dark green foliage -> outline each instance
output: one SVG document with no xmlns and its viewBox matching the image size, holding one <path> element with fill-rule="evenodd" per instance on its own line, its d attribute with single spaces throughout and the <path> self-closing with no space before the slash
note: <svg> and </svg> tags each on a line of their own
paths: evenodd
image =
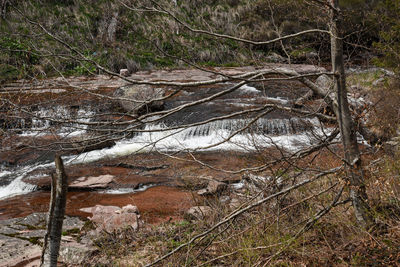
<svg viewBox="0 0 400 267">
<path fill-rule="evenodd" d="M 0 67 L 0 82 L 16 79 L 19 77 L 19 73 L 18 69 L 11 65 L 5 64 L 1 64 Z"/>
<path fill-rule="evenodd" d="M 397 0 L 386 0 L 380 2 L 372 16 L 372 18 L 376 25 L 379 30 L 379 41 L 375 42 L 374 46 L 384 55 L 375 62 L 385 67 L 389 67 L 393 69 L 398 73 L 400 70 L 400 2 Z"/>
<path fill-rule="evenodd" d="M 1 74 L 4 79 L 38 75 L 36 70 L 38 66 L 48 75 L 56 74 L 60 71 L 66 74 L 75 75 L 98 73 L 93 64 L 87 61 L 76 62 L 77 54 L 68 50 L 62 45 L 43 33 L 37 26 L 29 23 L 27 19 L 40 22 L 53 34 L 83 52 L 89 58 L 117 73 L 121 68 L 142 69 L 186 66 L 179 58 L 204 66 L 263 64 L 269 54 L 273 51 L 285 57 L 290 54 L 292 62 L 310 62 L 300 51 L 313 51 L 319 54 L 318 60 L 328 60 L 330 56 L 329 43 L 329 36 L 322 34 L 311 34 L 283 41 L 284 50 L 281 43 L 259 46 L 253 46 L 230 40 L 220 39 L 190 32 L 168 15 L 152 12 L 138 12 L 127 9 L 117 1 L 84 1 L 80 0 L 46 1 L 29 0 L 31 1 L 16 1 L 6 7 L 6 12 L 0 23 L 0 47 L 4 53 L 0 56 Z M 191 27 L 258 41 L 269 40 L 276 37 L 314 28 L 327 29 L 327 11 L 307 1 L 299 0 L 241 0 L 205 1 L 191 0 L 189 1 L 177 1 L 177 6 L 170 1 L 162 1 L 156 2 Z M 399 15 L 395 8 L 390 8 L 390 4 L 399 7 L 396 1 L 384 1 L 379 7 L 390 11 L 383 17 L 385 28 L 377 27 L 370 18 L 377 1 L 369 0 L 342 0 L 342 7 L 345 11 L 346 37 L 346 52 L 349 57 L 360 54 L 375 41 L 377 49 L 388 54 L 387 60 L 396 58 L 389 51 L 398 45 L 398 26 L 395 21 Z M 155 7 L 151 1 L 131 1 L 130 5 L 137 8 Z M 110 21 L 116 14 L 118 22 L 111 37 Z M 10 52 L 17 47 L 20 52 Z"/>
</svg>

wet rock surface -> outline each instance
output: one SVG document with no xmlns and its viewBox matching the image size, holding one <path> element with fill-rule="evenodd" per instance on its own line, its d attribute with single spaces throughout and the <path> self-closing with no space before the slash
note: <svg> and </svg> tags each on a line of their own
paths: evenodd
<svg viewBox="0 0 400 267">
<path fill-rule="evenodd" d="M 96 176 L 82 177 L 77 179 L 73 182 L 70 184 L 69 189 L 76 189 L 74 188 L 81 189 L 88 188 L 93 189 L 97 189 L 101 188 L 103 189 L 108 187 L 110 183 L 112 183 L 114 176 L 107 174 L 105 175 Z"/>
<path fill-rule="evenodd" d="M 34 213 L 22 218 L 16 218 L 0 221 L 0 258 L 1 266 L 23 266 L 39 259 L 41 255 L 41 247 L 45 233 L 46 223 L 46 213 Z M 75 217 L 71 217 L 67 216 L 64 220 L 63 231 L 66 237 L 73 233 L 80 231 L 84 224 L 83 221 Z M 61 247 L 61 252 L 66 244 L 66 242 L 62 242 Z M 70 235 L 71 240 L 75 238 Z"/>
<path fill-rule="evenodd" d="M 122 207 L 129 204 L 136 205 L 142 214 L 142 219 L 147 223 L 151 223 L 155 224 L 171 220 L 178 220 L 182 218 L 183 212 L 193 204 L 193 198 L 190 192 L 172 187 L 160 186 L 156 186 L 148 189 L 142 192 L 122 194 L 107 194 L 95 192 L 69 192 L 67 195 L 67 201 L 66 214 L 70 216 L 77 216 L 85 218 L 92 214 L 80 210 L 81 208 L 94 206 L 98 204 L 107 206 L 109 205 Z M 16 217 L 22 217 L 37 212 L 47 212 L 50 198 L 50 192 L 33 192 L 28 194 L 9 198 L 5 201 L 0 201 L 0 220 Z"/>
<path fill-rule="evenodd" d="M 91 214 L 80 211 L 81 208 L 93 206 L 97 204 L 106 205 L 112 205 L 121 207 L 129 204 L 136 205 L 141 212 L 141 219 L 147 222 L 154 223 L 181 218 L 185 209 L 189 208 L 194 199 L 192 195 L 187 189 L 196 190 L 207 186 L 211 177 L 216 177 L 224 183 L 233 183 L 241 180 L 241 174 L 222 173 L 218 171 L 202 167 L 195 162 L 181 161 L 170 158 L 165 158 L 156 153 L 143 154 L 127 156 L 112 160 L 103 160 L 88 164 L 65 166 L 70 185 L 82 177 L 92 177 L 113 176 L 113 181 L 104 188 L 80 189 L 76 188 L 68 192 L 67 215 L 76 215 L 86 217 Z M 36 212 L 47 212 L 50 193 L 50 176 L 42 173 L 51 172 L 51 168 L 46 170 L 38 170 L 25 178 L 24 182 L 35 184 L 40 190 L 27 194 L 13 197 L 0 201 L 0 220 L 15 217 L 21 217 Z M 257 163 L 248 153 L 234 152 L 205 152 L 195 154 L 196 158 L 208 164 L 213 164 L 222 169 L 228 169 L 235 165 L 239 165 L 249 162 Z M 116 167 L 122 165 L 130 168 Z M 141 192 L 144 188 L 149 188 Z"/>
<path fill-rule="evenodd" d="M 165 90 L 162 88 L 155 88 L 151 86 L 147 85 L 127 85 L 119 88 L 115 91 L 114 96 L 124 99 L 119 101 L 120 104 L 123 109 L 130 114 L 134 114 L 138 115 L 150 112 L 151 111 L 158 111 L 164 109 L 164 101 L 160 100 L 152 101 L 152 99 L 158 99 L 162 98 L 165 94 Z"/>
</svg>

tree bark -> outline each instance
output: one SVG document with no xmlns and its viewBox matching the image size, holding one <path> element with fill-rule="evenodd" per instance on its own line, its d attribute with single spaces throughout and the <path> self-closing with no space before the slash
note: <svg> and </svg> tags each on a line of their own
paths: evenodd
<svg viewBox="0 0 400 267">
<path fill-rule="evenodd" d="M 350 194 L 356 218 L 358 222 L 362 227 L 367 228 L 373 223 L 370 214 L 370 209 L 367 202 L 367 196 L 361 162 L 361 156 L 359 151 L 355 128 L 350 111 L 347 97 L 346 80 L 343 56 L 343 44 L 341 32 L 341 13 L 339 7 L 339 0 L 330 0 L 332 6 L 330 27 L 331 35 L 331 55 L 334 86 L 338 107 L 337 114 L 336 114 L 342 138 L 342 142 L 345 154 L 344 157 L 347 167 L 348 180 L 350 187 Z"/>
<path fill-rule="evenodd" d="M 45 236 L 40 267 L 57 266 L 57 261 L 59 253 L 60 244 L 61 240 L 62 228 L 65 212 L 66 203 L 67 187 L 67 176 L 66 176 L 62 160 L 60 156 L 56 155 L 55 161 L 56 169 L 56 173 L 52 173 L 52 180 L 51 197 L 49 211 L 47 221 L 47 232 Z"/>
</svg>

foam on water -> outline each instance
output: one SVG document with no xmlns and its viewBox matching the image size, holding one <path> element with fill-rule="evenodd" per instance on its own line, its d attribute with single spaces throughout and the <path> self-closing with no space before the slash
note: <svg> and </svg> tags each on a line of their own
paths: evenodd
<svg viewBox="0 0 400 267">
<path fill-rule="evenodd" d="M 263 99 L 265 99 L 271 102 L 283 105 L 285 105 L 289 103 L 289 100 L 284 98 L 278 97 L 266 97 Z"/>
<path fill-rule="evenodd" d="M 243 94 L 245 93 L 260 94 L 260 91 L 254 87 L 250 86 L 246 84 L 247 85 L 244 85 L 239 88 L 239 92 Z M 284 105 L 289 103 L 289 100 L 281 97 L 269 97 L 263 96 L 262 98 L 268 101 Z"/>
<path fill-rule="evenodd" d="M 162 125 L 149 125 L 145 127 L 145 132 L 141 133 L 130 139 L 125 139 L 118 142 L 112 147 L 99 150 L 95 150 L 78 155 L 63 157 L 65 165 L 94 162 L 103 159 L 110 159 L 128 155 L 137 152 L 145 152 L 154 150 L 163 151 L 176 151 L 180 150 L 191 151 L 205 151 L 222 150 L 253 151 L 256 149 L 274 146 L 279 146 L 289 151 L 293 151 L 305 146 L 312 144 L 315 140 L 307 133 L 307 127 L 296 133 L 296 127 L 301 127 L 302 123 L 299 119 L 273 120 L 261 119 L 248 130 L 232 136 L 232 134 L 247 124 L 250 120 L 231 120 L 214 122 L 204 125 L 197 126 L 184 129 L 172 130 L 166 130 L 166 126 Z M 6 186 L 0 188 L 0 198 L 9 197 L 15 195 L 27 193 L 35 190 L 35 186 L 22 182 L 23 178 L 32 171 L 42 168 L 54 168 L 54 163 L 49 163 L 45 164 L 38 164 L 24 167 L 14 171 L 6 170 L 0 171 L 0 177 L 13 175 L 15 177 L 11 183 Z M 117 190 L 115 191 L 108 191 L 105 193 L 130 193 L 125 190 Z M 315 125 L 316 121 L 309 119 L 308 124 Z M 143 186 L 143 190 L 148 189 Z"/>
<path fill-rule="evenodd" d="M 71 119 L 75 123 L 67 123 L 57 130 L 57 135 L 62 136 L 67 136 L 72 137 L 81 135 L 85 133 L 88 127 L 85 123 L 89 122 L 94 114 L 95 116 L 95 112 L 85 108 L 82 108 L 74 112 L 64 106 L 57 106 L 53 108 L 42 108 L 35 112 L 33 112 L 35 116 L 31 121 L 31 124 L 28 126 L 26 121 L 23 118 L 21 121 L 22 128 L 28 128 L 19 135 L 24 136 L 42 136 L 46 135 L 50 133 L 53 126 L 50 119 L 63 121 L 67 119 Z"/>
<path fill-rule="evenodd" d="M 37 187 L 34 185 L 23 182 L 23 178 L 29 173 L 35 170 L 48 168 L 54 166 L 54 163 L 48 163 L 46 164 L 37 164 L 23 167 L 15 170 L 10 173 L 10 171 L 4 171 L 0 173 L 0 177 L 9 176 L 11 175 L 15 177 L 11 182 L 11 183 L 7 185 L 0 188 L 0 199 L 11 197 L 17 195 L 25 194 L 34 191 Z"/>
<path fill-rule="evenodd" d="M 0 170 L 0 178 L 11 175 L 13 172 L 5 170 L 3 171 L 4 170 Z"/>
<path fill-rule="evenodd" d="M 156 184 L 148 184 L 135 189 L 131 188 L 126 188 L 110 189 L 102 191 L 98 192 L 100 193 L 107 194 L 125 194 L 138 192 L 142 192 L 152 187 L 156 186 Z"/>
<path fill-rule="evenodd" d="M 261 92 L 254 87 L 250 86 L 246 84 L 242 86 L 239 89 L 240 92 L 247 93 L 259 93 Z"/>
<path fill-rule="evenodd" d="M 144 132 L 132 138 L 119 141 L 112 147 L 88 152 L 68 158 L 66 164 L 88 163 L 104 159 L 111 159 L 131 154 L 137 152 L 147 152 L 155 150 L 167 151 L 190 150 L 204 150 L 208 151 L 213 150 L 229 150 L 252 151 L 256 149 L 255 145 L 265 147 L 278 145 L 288 150 L 293 150 L 299 148 L 300 144 L 309 144 L 310 137 L 307 133 L 299 134 L 295 134 L 295 124 L 302 125 L 296 118 L 289 120 L 261 120 L 255 124 L 254 128 L 246 132 L 235 135 L 231 137 L 232 133 L 245 126 L 250 120 L 232 120 L 212 122 L 204 125 L 175 130 L 162 130 L 167 128 L 163 125 L 150 125 L 146 126 Z M 272 137 L 265 134 L 280 134 Z M 309 120 L 308 123 L 314 124 L 315 120 Z"/>
</svg>

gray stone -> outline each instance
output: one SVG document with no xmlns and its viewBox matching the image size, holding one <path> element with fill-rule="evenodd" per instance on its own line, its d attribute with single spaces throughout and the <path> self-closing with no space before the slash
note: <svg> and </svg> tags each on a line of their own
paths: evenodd
<svg viewBox="0 0 400 267">
<path fill-rule="evenodd" d="M 135 114 L 141 114 L 146 113 L 150 111 L 157 110 L 162 110 L 164 107 L 164 101 L 159 100 L 153 101 L 154 100 L 163 97 L 165 93 L 164 89 L 160 88 L 155 88 L 149 85 L 127 85 L 117 89 L 114 95 L 117 97 L 129 99 L 119 101 L 120 104 L 125 111 Z"/>
<path fill-rule="evenodd" d="M 316 81 L 315 83 L 320 87 L 325 89 L 328 90 L 332 85 L 333 87 L 333 82 L 331 78 L 330 78 L 326 75 L 325 74 L 320 76 L 319 76 Z"/>
<path fill-rule="evenodd" d="M 126 76 L 125 77 L 129 76 L 129 72 L 128 69 L 120 69 L 120 73 L 118 73 L 122 76 Z"/>
<path fill-rule="evenodd" d="M 46 226 L 47 213 L 34 213 L 22 218 L 17 218 L 15 223 L 13 224 L 14 226 L 18 225 L 23 228 L 20 229 L 25 229 L 30 226 L 37 228 L 42 228 L 43 230 Z"/>
<path fill-rule="evenodd" d="M 208 206 L 193 206 L 195 207 L 191 207 L 187 212 L 186 211 L 185 218 L 189 220 L 194 219 L 199 219 L 197 220 L 203 219 L 209 216 L 212 212 L 212 208 Z"/>
<path fill-rule="evenodd" d="M 0 235 L 1 236 L 0 241 L 0 266 L 15 266 L 20 264 L 34 259 L 41 256 L 41 247 L 37 245 L 33 245 L 33 244 L 26 240 L 21 239 L 12 237 L 8 237 Z"/>
<path fill-rule="evenodd" d="M 201 196 L 211 195 L 216 194 L 218 194 L 222 192 L 228 187 L 226 183 L 214 180 L 212 180 L 208 183 L 207 188 L 197 191 L 197 194 Z"/>
<path fill-rule="evenodd" d="M 24 236 L 22 237 L 42 236 L 46 229 L 46 213 L 34 213 L 26 217 L 4 220 L 0 221 L 0 233 L 10 235 L 10 234 L 15 235 Z M 66 216 L 63 223 L 63 231 L 74 229 L 80 229 L 85 223 L 77 217 L 72 217 Z"/>
<path fill-rule="evenodd" d="M 265 58 L 267 62 L 278 63 L 283 63 L 287 61 L 287 59 L 278 54 L 274 52 L 271 53 Z"/>
<path fill-rule="evenodd" d="M 63 263 L 69 265 L 67 266 L 73 265 L 77 265 L 79 266 L 85 259 L 86 258 L 95 251 L 98 249 L 92 245 L 84 244 L 73 241 L 71 242 L 63 242 L 61 245 L 59 253 L 59 258 Z"/>
<path fill-rule="evenodd" d="M 213 180 L 211 180 L 208 184 L 207 189 L 209 193 L 213 194 L 220 193 L 226 189 L 227 188 L 227 184 L 219 181 Z"/>
<path fill-rule="evenodd" d="M 34 213 L 22 218 L 17 218 L 0 221 L 0 234 L 0 247 L 0 266 L 38 266 L 38 260 L 41 255 L 41 247 L 35 243 L 42 242 L 46 231 L 45 229 L 46 225 L 46 213 Z M 67 216 L 64 220 L 63 227 L 63 231 L 67 231 L 73 229 L 81 229 L 84 224 L 79 218 Z M 67 237 L 63 237 L 64 241 Z M 73 239 L 71 236 L 69 239 Z"/>
<path fill-rule="evenodd" d="M 78 217 L 72 217 L 66 216 L 63 223 L 63 231 L 66 231 L 74 229 L 80 229 L 84 226 L 85 222 L 83 221 Z"/>
<path fill-rule="evenodd" d="M 27 238 L 40 238 L 38 239 L 42 240 L 46 233 L 46 230 L 22 230 L 18 232 L 18 237 Z"/>
<path fill-rule="evenodd" d="M 81 211 L 93 213 L 93 217 L 88 218 L 96 224 L 96 232 L 98 233 L 102 231 L 111 232 L 121 230 L 125 228 L 130 227 L 134 230 L 138 230 L 142 223 L 139 219 L 140 217 L 139 212 L 136 206 L 130 205 L 125 206 L 121 208 L 114 206 L 105 206 L 97 205 L 94 207 L 81 209 Z"/>
</svg>

